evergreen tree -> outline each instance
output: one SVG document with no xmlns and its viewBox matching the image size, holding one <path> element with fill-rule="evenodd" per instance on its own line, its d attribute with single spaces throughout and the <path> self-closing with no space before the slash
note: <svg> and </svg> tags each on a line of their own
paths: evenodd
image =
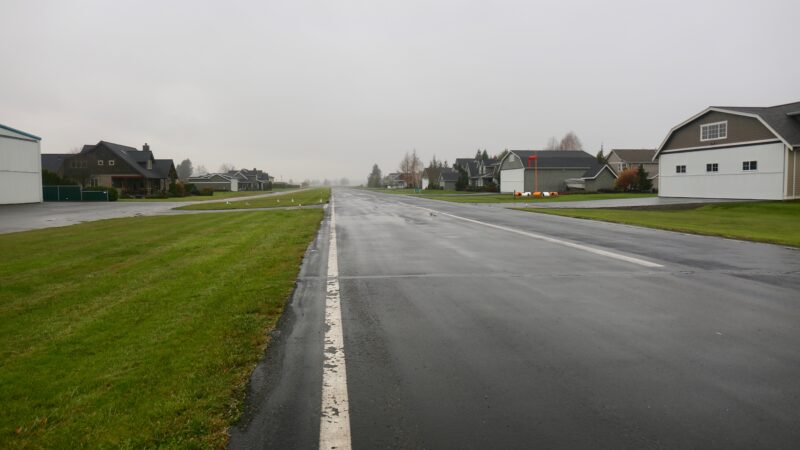
<svg viewBox="0 0 800 450">
<path fill-rule="evenodd" d="M 466 171 L 462 167 L 458 165 L 454 165 L 454 168 L 459 172 L 459 176 L 456 182 L 455 187 L 457 191 L 465 191 L 469 184 L 469 179 Z"/>
<path fill-rule="evenodd" d="M 377 164 L 374 164 L 371 172 L 368 178 L 367 186 L 370 187 L 377 188 L 381 187 L 382 173 Z"/>
<path fill-rule="evenodd" d="M 650 191 L 652 188 L 652 182 L 649 178 L 648 172 L 644 169 L 643 165 L 640 165 L 637 174 L 637 188 L 639 191 L 646 192 Z"/>
<path fill-rule="evenodd" d="M 486 149 L 484 149 L 482 153 L 482 160 L 485 161 L 489 159 L 489 157 Z"/>
</svg>

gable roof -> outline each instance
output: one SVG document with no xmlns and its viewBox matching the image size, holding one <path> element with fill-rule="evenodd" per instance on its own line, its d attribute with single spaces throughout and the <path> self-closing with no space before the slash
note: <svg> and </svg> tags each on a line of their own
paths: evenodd
<svg viewBox="0 0 800 450">
<path fill-rule="evenodd" d="M 95 145 L 84 145 L 80 153 L 86 153 L 100 147 L 106 148 L 117 157 L 126 163 L 143 177 L 160 179 L 169 177 L 169 165 L 174 166 L 173 160 L 169 159 L 159 160 L 154 160 L 151 150 L 140 150 L 136 148 L 104 141 L 100 141 Z M 152 169 L 147 169 L 146 163 L 149 159 L 153 161 Z"/>
<path fill-rule="evenodd" d="M 614 178 L 618 178 L 617 173 L 607 164 L 596 162 L 595 166 L 591 167 L 584 172 L 581 178 L 586 179 L 594 179 L 598 177 L 604 170 L 608 170 Z"/>
<path fill-rule="evenodd" d="M 598 164 L 595 156 L 589 154 L 584 151 L 568 150 L 544 150 L 540 151 L 534 150 L 510 150 L 503 159 L 504 161 L 509 155 L 514 154 L 520 158 L 524 167 L 528 169 L 528 158 L 531 156 L 537 156 L 537 165 L 539 169 L 572 168 L 582 168 L 586 170 L 594 167 Z"/>
<path fill-rule="evenodd" d="M 37 136 L 17 129 L 1 124 L 0 125 L 0 129 L 2 129 L 11 132 L 11 133 L 18 134 L 24 137 L 37 141 L 41 141 L 42 138 Z"/>
<path fill-rule="evenodd" d="M 455 164 L 463 168 L 467 172 L 469 176 L 476 176 L 478 173 L 478 162 L 471 158 L 458 158 L 455 160 Z"/>
<path fill-rule="evenodd" d="M 56 173 L 61 169 L 64 160 L 73 154 L 41 154 L 41 166 L 43 170 L 48 170 L 49 172 Z"/>
<path fill-rule="evenodd" d="M 673 133 L 687 124 L 711 111 L 751 117 L 757 119 L 779 139 L 786 145 L 795 148 L 800 147 L 800 102 L 794 102 L 770 107 L 739 107 L 711 106 L 672 128 L 659 146 L 656 153 L 653 157 L 654 160 L 662 150 Z"/>
<path fill-rule="evenodd" d="M 441 169 L 440 176 L 440 180 L 448 182 L 454 182 L 458 180 L 459 174 L 457 170 L 450 168 L 446 167 Z"/>
<path fill-rule="evenodd" d="M 629 163 L 650 163 L 655 155 L 656 151 L 655 149 L 613 149 L 609 155 L 612 153 L 616 154 L 620 159 Z"/>
</svg>

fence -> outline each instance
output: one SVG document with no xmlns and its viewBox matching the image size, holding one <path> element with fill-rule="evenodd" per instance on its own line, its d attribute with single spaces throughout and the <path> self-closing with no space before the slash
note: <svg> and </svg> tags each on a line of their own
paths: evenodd
<svg viewBox="0 0 800 450">
<path fill-rule="evenodd" d="M 55 185 L 57 186 L 43 186 L 43 201 L 108 201 L 108 191 L 82 191 L 80 186 L 71 185 L 61 186 Z"/>
</svg>

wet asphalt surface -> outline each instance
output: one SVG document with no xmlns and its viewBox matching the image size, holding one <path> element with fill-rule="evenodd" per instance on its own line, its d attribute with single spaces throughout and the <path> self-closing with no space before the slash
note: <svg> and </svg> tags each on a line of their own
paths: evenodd
<svg viewBox="0 0 800 450">
<path fill-rule="evenodd" d="M 797 448 L 800 433 L 800 251 L 779 246 L 692 235 L 479 206 L 457 204 L 338 188 L 335 193 L 342 308 L 353 448 Z M 244 420 L 231 430 L 230 448 L 318 448 L 327 227 L 327 219 L 306 258 L 297 288 L 264 361 L 253 374 Z M 650 268 L 456 219 L 443 212 L 636 257 L 663 265 Z"/>
</svg>

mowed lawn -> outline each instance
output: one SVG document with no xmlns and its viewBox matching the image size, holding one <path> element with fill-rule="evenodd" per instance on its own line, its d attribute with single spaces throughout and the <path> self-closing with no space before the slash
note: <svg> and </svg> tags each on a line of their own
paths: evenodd
<svg viewBox="0 0 800 450">
<path fill-rule="evenodd" d="M 313 188 L 274 196 L 227 202 L 203 203 L 198 203 L 175 208 L 181 210 L 218 210 L 241 209 L 267 208 L 317 205 L 327 203 L 330 196 L 330 188 Z"/>
<path fill-rule="evenodd" d="M 267 345 L 266 332 L 274 326 L 293 287 L 306 248 L 314 237 L 324 213 L 321 209 L 242 212 L 116 219 L 28 232 L 0 235 L 0 344 L 0 448 L 77 448 L 81 447 L 148 448 L 220 448 L 227 442 L 226 428 L 239 417 L 248 377 Z"/>
<path fill-rule="evenodd" d="M 788 245 L 800 247 L 800 201 L 728 203 L 702 206 L 690 209 L 666 210 L 648 209 L 525 209 L 524 211 L 628 224 L 668 230 Z"/>
<path fill-rule="evenodd" d="M 589 194 L 565 194 L 554 197 L 545 197 L 541 198 L 527 197 L 516 197 L 511 194 L 471 195 L 449 195 L 442 196 L 434 194 L 419 196 L 425 198 L 452 202 L 469 203 L 535 203 L 558 202 L 584 201 L 634 198 L 655 197 L 657 194 L 641 193 L 591 193 Z"/>
<path fill-rule="evenodd" d="M 251 191 L 229 192 L 216 192 L 211 196 L 203 196 L 199 195 L 195 196 L 161 198 L 155 198 L 125 199 L 121 198 L 117 201 L 126 202 L 196 202 L 222 200 L 227 198 L 242 197 L 247 197 L 268 194 L 272 192 L 278 192 L 281 190 L 275 190 L 273 191 Z"/>
</svg>

